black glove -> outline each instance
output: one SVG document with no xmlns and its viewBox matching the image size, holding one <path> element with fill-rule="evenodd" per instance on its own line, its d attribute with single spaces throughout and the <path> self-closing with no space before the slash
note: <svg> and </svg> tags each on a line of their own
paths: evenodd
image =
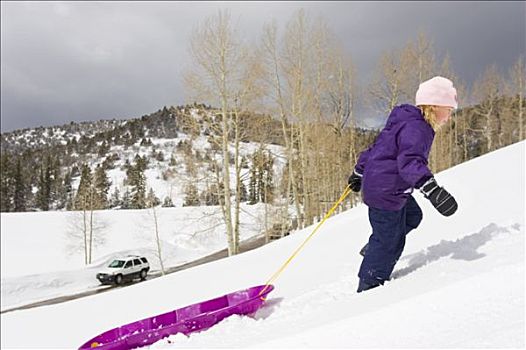
<svg viewBox="0 0 526 350">
<path fill-rule="evenodd" d="M 355 171 L 353 171 L 353 174 L 349 177 L 348 182 L 348 184 L 352 191 L 357 192 L 359 192 L 361 188 L 362 175 L 358 173 Z"/>
<path fill-rule="evenodd" d="M 441 214 L 445 216 L 449 216 L 455 213 L 458 207 L 457 203 L 453 196 L 449 193 L 442 187 L 438 186 L 438 185 L 433 177 L 428 180 L 421 186 L 420 191 L 424 194 L 425 198 L 429 199 L 432 204 Z"/>
</svg>

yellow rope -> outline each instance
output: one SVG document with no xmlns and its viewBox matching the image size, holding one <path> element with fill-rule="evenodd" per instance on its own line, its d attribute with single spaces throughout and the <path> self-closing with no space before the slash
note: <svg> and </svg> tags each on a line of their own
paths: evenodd
<svg viewBox="0 0 526 350">
<path fill-rule="evenodd" d="M 262 290 L 259 295 L 262 295 L 268 288 L 271 283 L 276 280 L 283 271 L 288 265 L 303 248 L 306 244 L 313 236 L 321 226 L 332 214 L 335 210 L 345 199 L 351 191 L 348 185 L 344 192 L 338 200 L 325 216 L 321 222 L 317 225 L 313 231 L 303 242 L 296 250 L 285 262 L 272 276 L 265 284 L 265 286 Z"/>
</svg>

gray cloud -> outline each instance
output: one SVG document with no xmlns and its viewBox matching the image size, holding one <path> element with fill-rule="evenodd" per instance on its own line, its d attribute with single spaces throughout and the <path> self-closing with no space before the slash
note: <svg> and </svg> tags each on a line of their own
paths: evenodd
<svg viewBox="0 0 526 350">
<path fill-rule="evenodd" d="M 320 15 L 327 19 L 333 32 L 339 37 L 354 60 L 361 81 L 367 81 L 375 67 L 379 55 L 384 51 L 398 47 L 415 38 L 419 30 L 423 30 L 434 42 L 438 53 L 450 52 L 453 68 L 462 79 L 471 84 L 489 64 L 495 63 L 504 71 L 525 51 L 525 30 L 526 6 L 524 2 L 205 2 L 3 2 L 1 6 L 1 130 L 7 131 L 19 128 L 53 125 L 76 121 L 136 117 L 153 111 L 165 105 L 175 105 L 187 102 L 181 77 L 183 71 L 191 65 L 188 50 L 188 38 L 197 24 L 220 9 L 228 8 L 243 37 L 255 41 L 264 23 L 274 19 L 283 27 L 298 8 L 303 8 L 313 17 Z"/>
</svg>

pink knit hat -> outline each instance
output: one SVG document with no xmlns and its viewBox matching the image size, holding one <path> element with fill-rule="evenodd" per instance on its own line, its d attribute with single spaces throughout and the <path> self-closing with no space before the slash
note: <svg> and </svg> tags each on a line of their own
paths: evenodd
<svg viewBox="0 0 526 350">
<path fill-rule="evenodd" d="M 421 83 L 417 92 L 416 93 L 416 105 L 429 105 L 444 106 L 458 108 L 456 89 L 453 87 L 453 83 L 449 79 L 439 76 L 434 77 Z"/>
</svg>

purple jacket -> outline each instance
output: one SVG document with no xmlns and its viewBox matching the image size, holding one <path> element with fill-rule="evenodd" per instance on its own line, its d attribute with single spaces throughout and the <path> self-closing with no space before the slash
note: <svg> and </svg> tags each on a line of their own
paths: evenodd
<svg viewBox="0 0 526 350">
<path fill-rule="evenodd" d="M 403 207 L 414 188 L 418 188 L 433 175 L 428 167 L 428 157 L 435 134 L 433 129 L 425 120 L 419 109 L 412 105 L 404 104 L 394 108 L 389 116 L 385 126 L 378 136 L 374 144 L 360 154 L 355 170 L 358 174 L 363 174 L 362 183 L 363 200 L 368 206 L 385 210 L 399 210 Z"/>
</svg>

